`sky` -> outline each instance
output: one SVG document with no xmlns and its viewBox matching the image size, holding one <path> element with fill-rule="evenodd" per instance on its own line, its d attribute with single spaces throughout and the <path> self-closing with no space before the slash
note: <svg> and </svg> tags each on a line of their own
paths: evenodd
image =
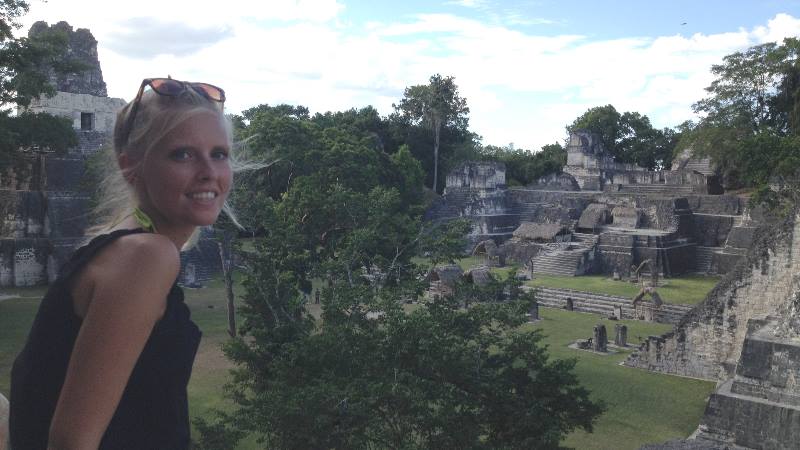
<svg viewBox="0 0 800 450">
<path fill-rule="evenodd" d="M 470 109 L 470 130 L 482 136 L 483 143 L 538 151 L 541 146 L 565 140 L 565 126 L 591 107 L 612 104 L 619 112 L 635 111 L 648 116 L 655 127 L 672 127 L 695 117 L 690 106 L 705 96 L 705 89 L 714 79 L 709 69 L 726 55 L 759 44 L 800 35 L 800 0 L 632 0 L 401 0 L 267 0 L 185 1 L 31 0 L 31 9 L 22 21 L 24 34 L 34 21 L 67 21 L 75 28 L 88 28 L 98 41 L 98 53 L 109 96 L 132 100 L 143 78 L 170 76 L 177 79 L 208 82 L 224 88 L 227 95 L 226 110 L 232 114 L 262 104 L 304 105 L 314 112 L 336 111 L 373 105 L 383 116 L 391 113 L 408 86 L 426 84 L 432 74 L 452 75 Z"/>
</svg>

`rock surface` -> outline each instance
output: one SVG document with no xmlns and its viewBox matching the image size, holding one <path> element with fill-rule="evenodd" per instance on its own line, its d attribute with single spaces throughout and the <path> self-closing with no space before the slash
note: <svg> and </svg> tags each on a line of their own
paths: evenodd
<svg viewBox="0 0 800 450">
<path fill-rule="evenodd" d="M 62 21 L 50 26 L 45 21 L 39 21 L 33 24 L 28 34 L 29 39 L 55 32 L 65 34 L 68 39 L 68 50 L 61 58 L 61 62 L 77 62 L 86 67 L 80 74 L 57 74 L 51 67 L 43 69 L 50 81 L 57 91 L 79 94 L 88 94 L 93 96 L 106 97 L 107 91 L 97 53 L 97 41 L 89 30 L 81 28 L 75 30 L 66 22 Z"/>
</svg>

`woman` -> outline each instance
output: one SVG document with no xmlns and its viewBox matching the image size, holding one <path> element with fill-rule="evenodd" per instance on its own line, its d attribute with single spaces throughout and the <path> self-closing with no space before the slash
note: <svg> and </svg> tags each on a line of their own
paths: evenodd
<svg viewBox="0 0 800 450">
<path fill-rule="evenodd" d="M 191 320 L 176 280 L 180 267 L 179 252 L 197 231 L 197 227 L 214 223 L 223 207 L 233 179 L 230 162 L 231 128 L 223 113 L 224 91 L 212 85 L 159 78 L 143 80 L 136 98 L 118 113 L 114 136 L 115 165 L 103 204 L 109 215 L 102 232 L 74 254 L 44 297 L 26 344 L 12 369 L 10 433 L 11 449 L 160 449 L 189 448 L 189 428 L 186 389 L 201 333 Z"/>
</svg>

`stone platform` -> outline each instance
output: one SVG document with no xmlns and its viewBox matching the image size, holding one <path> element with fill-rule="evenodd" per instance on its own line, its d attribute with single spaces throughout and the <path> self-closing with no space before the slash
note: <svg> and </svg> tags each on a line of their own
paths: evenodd
<svg viewBox="0 0 800 450">
<path fill-rule="evenodd" d="M 776 336 L 777 320 L 751 320 L 734 377 L 724 382 L 710 398 L 697 435 L 698 438 L 741 447 L 766 450 L 797 449 L 800 445 L 800 360 L 800 340 L 796 337 L 785 338 Z"/>
</svg>

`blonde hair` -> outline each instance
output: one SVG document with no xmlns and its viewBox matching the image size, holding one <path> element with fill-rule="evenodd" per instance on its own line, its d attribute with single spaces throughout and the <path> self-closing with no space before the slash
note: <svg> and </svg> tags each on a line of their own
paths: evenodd
<svg viewBox="0 0 800 450">
<path fill-rule="evenodd" d="M 113 140 L 113 146 L 104 150 L 101 166 L 105 172 L 101 182 L 99 199 L 94 209 L 95 225 L 86 230 L 89 238 L 107 231 L 115 226 L 133 213 L 138 201 L 134 191 L 127 181 L 118 161 L 119 156 L 126 154 L 134 161 L 138 161 L 129 171 L 139 170 L 144 157 L 156 147 L 164 137 L 187 120 L 202 114 L 213 113 L 218 117 L 226 133 L 229 146 L 231 150 L 231 167 L 239 166 L 234 152 L 232 122 L 224 115 L 222 103 L 210 100 L 189 87 L 177 96 L 163 96 L 150 89 L 143 93 L 139 101 L 135 100 L 125 105 L 117 114 Z M 240 225 L 226 200 L 223 210 L 230 217 L 234 224 Z M 196 240 L 198 233 L 196 231 L 187 244 L 191 246 Z M 134 110 L 136 115 L 131 123 L 130 116 Z"/>
</svg>

